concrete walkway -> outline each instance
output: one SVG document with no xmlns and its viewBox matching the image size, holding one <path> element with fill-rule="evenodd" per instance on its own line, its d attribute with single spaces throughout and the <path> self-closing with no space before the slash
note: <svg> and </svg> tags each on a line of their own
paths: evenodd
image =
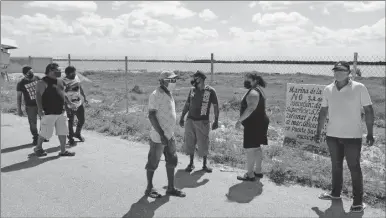
<svg viewBox="0 0 386 218">
<path fill-rule="evenodd" d="M 114 137 L 108 137 L 92 132 L 85 132 L 86 141 L 70 149 L 76 152 L 76 157 L 58 157 L 58 139 L 54 137 L 44 145 L 50 155 L 40 158 L 27 156 L 32 152 L 31 140 L 27 119 L 8 114 L 1 114 L 1 217 L 134 217 L 138 218 L 163 217 L 329 217 L 385 217 L 385 212 L 378 209 L 368 208 L 364 214 L 353 215 L 345 214 L 352 202 L 346 199 L 333 203 L 320 200 L 316 197 L 321 193 L 320 189 L 292 186 L 288 187 L 276 185 L 264 178 L 259 182 L 239 182 L 235 177 L 243 171 L 223 172 L 217 166 L 212 174 L 205 174 L 199 171 L 188 174 L 181 170 L 187 165 L 188 160 L 186 156 L 179 154 L 180 163 L 176 171 L 176 186 L 183 189 L 187 194 L 186 198 L 166 197 L 156 200 L 144 198 L 143 193 L 146 184 L 146 180 L 144 167 L 146 162 L 148 145 L 131 142 Z M 164 162 L 161 162 L 154 179 L 154 183 L 161 193 L 165 192 L 163 188 L 167 183 Z M 197 163 L 196 168 L 200 168 L 201 163 Z"/>
</svg>

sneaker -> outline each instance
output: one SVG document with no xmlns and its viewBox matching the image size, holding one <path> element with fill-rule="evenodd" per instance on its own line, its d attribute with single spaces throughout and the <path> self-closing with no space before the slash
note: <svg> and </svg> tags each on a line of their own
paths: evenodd
<svg viewBox="0 0 386 218">
<path fill-rule="evenodd" d="M 37 139 L 33 139 L 32 145 L 33 144 L 35 147 L 37 145 L 38 141 Z"/>
<path fill-rule="evenodd" d="M 85 140 L 85 138 L 80 134 L 76 134 L 74 137 L 78 139 L 82 142 L 86 141 Z"/>
<path fill-rule="evenodd" d="M 69 141 L 68 142 L 70 146 L 75 146 L 76 144 L 76 143 L 73 138 L 69 138 Z"/>
</svg>

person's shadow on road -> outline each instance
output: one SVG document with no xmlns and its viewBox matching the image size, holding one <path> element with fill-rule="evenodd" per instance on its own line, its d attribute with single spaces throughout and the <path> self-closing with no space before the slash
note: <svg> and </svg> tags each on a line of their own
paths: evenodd
<svg viewBox="0 0 386 218">
<path fill-rule="evenodd" d="M 340 200 L 332 200 L 331 202 L 331 206 L 326 210 L 324 212 L 322 211 L 317 207 L 313 207 L 311 208 L 319 217 L 320 218 L 362 218 L 364 214 L 363 212 L 361 213 L 346 213 L 343 206 L 343 202 L 342 199 L 338 199 Z"/>
<path fill-rule="evenodd" d="M 35 156 L 30 156 L 29 159 L 23 162 L 18 163 L 14 164 L 1 168 L 1 172 L 4 173 L 16 171 L 24 169 L 32 168 L 49 161 L 54 160 L 59 158 L 59 156 L 53 156 L 45 158 L 39 158 Z"/>
<path fill-rule="evenodd" d="M 153 200 L 155 201 L 150 202 L 148 201 L 148 197 L 146 196 L 141 197 L 139 201 L 133 204 L 130 209 L 122 218 L 150 218 L 154 217 L 155 213 L 156 210 L 163 205 L 169 201 L 170 197 L 169 195 L 165 195 L 160 198 Z"/>
<path fill-rule="evenodd" d="M 180 169 L 176 172 L 175 177 L 175 187 L 179 189 L 190 188 L 197 188 L 206 184 L 209 182 L 209 179 L 203 179 L 203 180 L 199 182 L 200 178 L 206 173 L 202 170 L 196 171 L 190 174 L 183 169 Z M 162 187 L 165 189 L 168 187 L 166 186 Z"/>
<path fill-rule="evenodd" d="M 35 146 L 31 143 L 27 144 L 21 145 L 14 147 L 10 147 L 2 149 L 1 150 L 2 155 L 4 153 L 8 153 L 24 149 L 29 148 L 31 148 Z"/>
<path fill-rule="evenodd" d="M 244 181 L 242 182 L 237 184 L 229 188 L 229 190 L 227 194 L 226 193 L 227 200 L 230 202 L 245 203 L 250 203 L 253 199 L 261 194 L 263 190 L 263 185 L 260 181 L 254 182 Z"/>
</svg>

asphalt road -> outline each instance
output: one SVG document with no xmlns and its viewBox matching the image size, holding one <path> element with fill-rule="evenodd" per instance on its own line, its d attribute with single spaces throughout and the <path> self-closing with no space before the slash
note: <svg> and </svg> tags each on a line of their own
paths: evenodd
<svg viewBox="0 0 386 218">
<path fill-rule="evenodd" d="M 27 119 L 8 114 L 1 114 L 1 217 L 159 217 L 329 217 L 385 217 L 385 212 L 379 209 L 367 208 L 364 214 L 347 214 L 351 201 L 347 199 L 334 202 L 318 200 L 317 196 L 323 191 L 319 189 L 296 186 L 277 186 L 265 178 L 258 182 L 239 182 L 235 177 L 243 171 L 236 170 L 229 172 L 221 172 L 222 166 L 215 166 L 213 173 L 207 174 L 197 171 L 189 174 L 181 170 L 186 166 L 189 158 L 179 153 L 179 165 L 176 170 L 176 186 L 183 189 L 187 194 L 186 198 L 170 197 L 166 196 L 157 200 L 143 197 L 143 193 L 146 186 L 146 180 L 144 167 L 147 159 L 148 145 L 131 142 L 114 137 L 108 137 L 92 132 L 85 132 L 86 141 L 70 149 L 76 152 L 76 157 L 57 157 L 59 141 L 56 137 L 51 138 L 50 142 L 44 144 L 44 148 L 48 149 L 48 156 L 41 158 L 27 156 L 32 153 L 31 138 L 29 131 Z M 158 190 L 164 193 L 163 187 L 167 184 L 165 167 L 162 160 L 155 175 L 154 184 Z M 196 169 L 200 168 L 201 162 L 197 162 Z"/>
</svg>

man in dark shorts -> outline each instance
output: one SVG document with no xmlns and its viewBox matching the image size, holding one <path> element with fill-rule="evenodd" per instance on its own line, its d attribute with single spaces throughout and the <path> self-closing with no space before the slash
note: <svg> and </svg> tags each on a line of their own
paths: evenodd
<svg viewBox="0 0 386 218">
<path fill-rule="evenodd" d="M 82 88 L 80 79 L 76 74 L 76 68 L 72 66 L 68 66 L 65 70 L 65 77 L 63 80 L 65 84 L 65 90 L 67 101 L 65 105 L 66 110 L 68 118 L 69 136 L 68 134 L 69 144 L 71 145 L 75 145 L 74 137 L 78 139 L 82 142 L 86 141 L 81 134 L 82 127 L 85 122 L 85 114 L 84 103 L 88 103 L 85 95 Z M 76 116 L 78 120 L 75 133 L 73 129 L 74 117 Z"/>
<path fill-rule="evenodd" d="M 67 151 L 65 146 L 66 144 L 66 137 L 68 134 L 67 122 L 67 118 L 64 107 L 65 102 L 64 83 L 61 78 L 61 72 L 57 63 L 52 63 L 47 65 L 45 74 L 47 75 L 41 79 L 37 84 L 36 89 L 36 99 L 38 110 L 38 114 L 41 119 L 41 127 L 38 139 L 38 143 L 34 150 L 35 154 L 39 157 L 48 155 L 43 149 L 42 146 L 44 139 L 48 139 L 53 135 L 53 131 L 55 127 L 55 129 L 59 139 L 61 152 L 60 150 L 59 156 L 74 156 L 76 153 Z"/>
<path fill-rule="evenodd" d="M 190 162 L 186 169 L 187 172 L 191 172 L 195 169 L 194 162 L 194 154 L 197 143 L 199 157 L 203 157 L 203 170 L 209 173 L 213 170 L 207 166 L 207 156 L 209 152 L 209 136 L 210 128 L 209 115 L 211 106 L 213 103 L 215 116 L 212 127 L 212 131 L 218 128 L 219 109 L 218 105 L 218 101 L 215 89 L 205 84 L 206 75 L 201 71 L 197 71 L 193 76 L 191 83 L 194 87 L 190 90 L 189 95 L 185 104 L 180 121 L 180 126 L 185 128 L 185 142 L 184 144 L 186 153 L 190 156 Z M 184 121 L 185 116 L 188 112 L 186 123 Z"/>
<path fill-rule="evenodd" d="M 174 178 L 175 168 L 178 164 L 178 160 L 174 135 L 174 129 L 176 125 L 176 117 L 175 104 L 172 92 L 176 84 L 177 75 L 170 71 L 163 71 L 159 78 L 160 84 L 161 85 L 150 94 L 148 103 L 149 117 L 152 127 L 150 134 L 150 149 L 148 155 L 148 161 L 145 168 L 147 172 L 147 179 L 148 183 L 146 188 L 145 195 L 152 198 L 159 198 L 162 196 L 154 189 L 152 181 L 155 171 L 158 167 L 162 153 L 165 157 L 168 181 L 168 187 L 166 193 L 169 195 L 181 197 L 185 197 L 187 195 L 180 190 L 174 187 Z"/>
</svg>

